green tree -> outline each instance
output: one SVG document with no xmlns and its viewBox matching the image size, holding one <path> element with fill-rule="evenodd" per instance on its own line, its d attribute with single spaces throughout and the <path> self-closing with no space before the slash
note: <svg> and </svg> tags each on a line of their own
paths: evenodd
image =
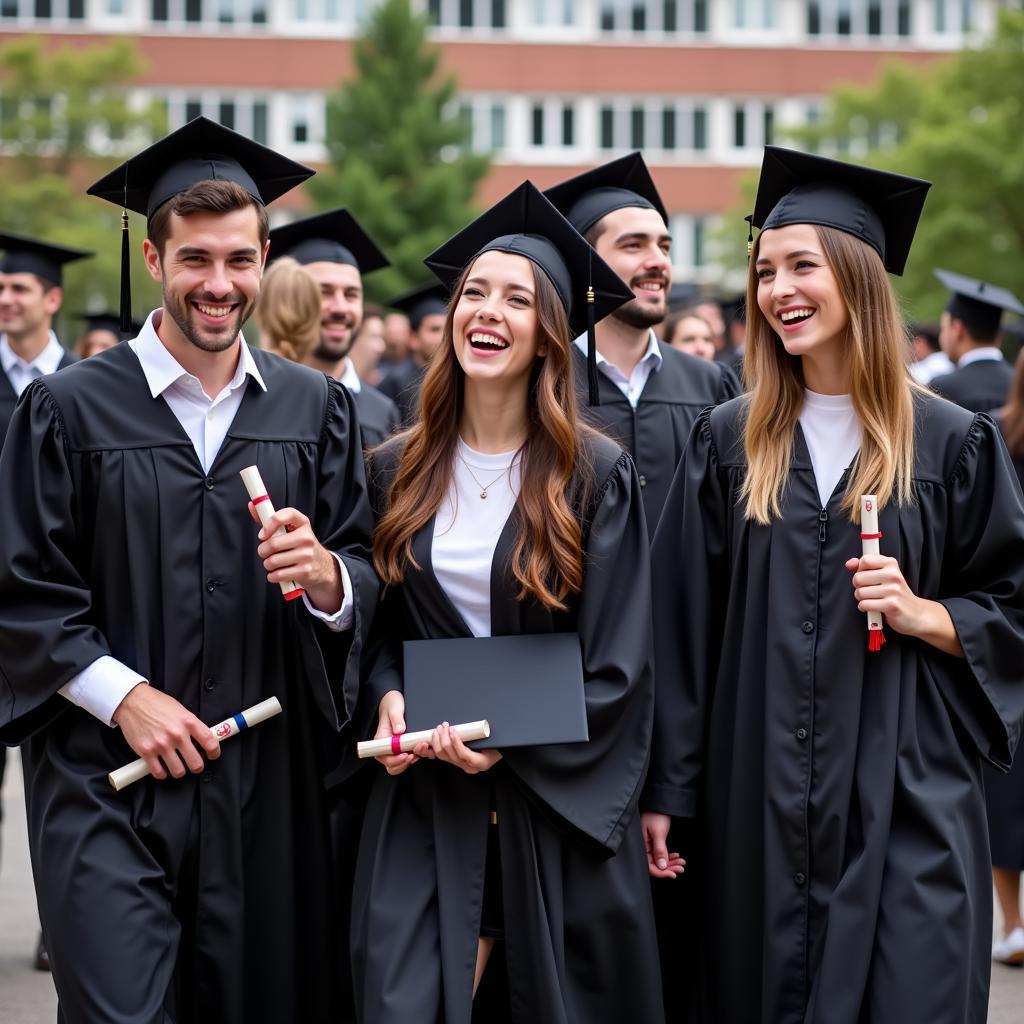
<svg viewBox="0 0 1024 1024">
<path fill-rule="evenodd" d="M 72 314 L 106 304 L 113 307 L 119 292 L 120 244 L 120 213 L 114 207 L 84 195 L 84 186 L 119 161 L 119 147 L 126 144 L 133 150 L 164 129 L 164 116 L 158 108 L 133 109 L 128 102 L 128 86 L 143 68 L 132 43 L 124 39 L 90 47 L 49 47 L 37 36 L 20 37 L 0 48 L 0 138 L 6 151 L 0 164 L 0 229 L 95 252 L 96 258 L 72 264 L 65 271 L 63 308 L 57 324 L 64 343 L 70 343 L 81 327 Z M 156 294 L 136 259 L 133 280 L 137 309 L 142 309 Z M 139 252 L 145 223 L 133 216 L 132 230 L 133 248 Z"/>
<path fill-rule="evenodd" d="M 1024 281 L 1024 11 L 1003 10 L 994 36 L 979 46 L 921 68 L 890 63 L 870 88 L 841 88 L 832 93 L 827 117 L 819 125 L 796 134 L 810 145 L 839 140 L 840 153 L 855 152 L 868 164 L 933 181 L 904 277 L 895 280 L 911 316 L 935 317 L 949 298 L 931 272 L 938 265 L 1021 292 Z"/>
<path fill-rule="evenodd" d="M 392 261 L 391 267 L 366 278 L 367 297 L 383 302 L 430 277 L 421 260 L 474 216 L 473 196 L 490 163 L 488 156 L 471 152 L 469 125 L 451 112 L 457 88 L 454 77 L 439 72 L 440 52 L 427 42 L 427 22 L 412 11 L 408 0 L 384 0 L 371 16 L 364 33 L 353 45 L 356 74 L 327 99 L 327 143 L 332 166 L 311 180 L 308 187 L 318 210 L 347 206 Z"/>
</svg>

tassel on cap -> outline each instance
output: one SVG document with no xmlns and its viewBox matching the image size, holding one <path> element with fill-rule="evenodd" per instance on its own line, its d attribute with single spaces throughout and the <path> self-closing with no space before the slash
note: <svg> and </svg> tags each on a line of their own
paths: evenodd
<svg viewBox="0 0 1024 1024">
<path fill-rule="evenodd" d="M 120 330 L 122 335 L 126 336 L 132 333 L 132 307 L 131 292 L 129 219 L 127 197 L 127 169 L 124 178 L 124 202 L 122 213 L 121 261 L 120 280 Z"/>
<path fill-rule="evenodd" d="M 600 406 L 599 383 L 597 360 L 595 310 L 595 297 L 593 288 L 588 286 L 587 295 L 587 357 L 588 379 L 588 392 L 589 406 Z"/>
<path fill-rule="evenodd" d="M 753 215 L 749 215 L 744 218 L 748 224 L 747 256 L 749 261 L 752 255 L 754 239 L 753 240 L 752 227 Z"/>
</svg>

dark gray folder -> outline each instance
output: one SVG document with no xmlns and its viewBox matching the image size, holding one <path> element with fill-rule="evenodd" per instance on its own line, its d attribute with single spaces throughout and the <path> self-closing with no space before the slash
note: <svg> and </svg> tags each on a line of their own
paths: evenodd
<svg viewBox="0 0 1024 1024">
<path fill-rule="evenodd" d="M 582 662 L 578 635 L 566 633 L 410 641 L 404 642 L 404 681 L 407 731 L 431 729 L 444 721 L 455 724 L 487 719 L 491 728 L 490 738 L 469 744 L 476 749 L 511 747 L 585 741 L 589 739 L 584 698 Z"/>
</svg>

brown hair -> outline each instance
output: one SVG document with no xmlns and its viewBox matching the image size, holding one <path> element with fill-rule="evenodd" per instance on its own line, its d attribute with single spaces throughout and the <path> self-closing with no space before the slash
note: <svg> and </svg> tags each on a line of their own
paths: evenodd
<svg viewBox="0 0 1024 1024">
<path fill-rule="evenodd" d="M 672 344 L 672 340 L 680 324 L 687 319 L 697 319 L 706 325 L 712 333 L 712 342 L 714 338 L 714 333 L 708 320 L 693 307 L 686 307 L 669 313 L 663 324 L 662 339 L 666 344 Z"/>
<path fill-rule="evenodd" d="M 549 609 L 564 610 L 566 597 L 581 590 L 583 578 L 582 528 L 575 509 L 586 506 L 592 485 L 592 468 L 584 461 L 582 439 L 592 433 L 577 417 L 575 384 L 567 316 L 554 288 L 543 272 L 534 271 L 538 334 L 546 355 L 537 359 L 531 373 L 527 402 L 528 436 L 521 449 L 521 487 L 517 505 L 522 521 L 511 559 L 511 569 L 520 587 L 517 599 L 533 598 Z M 445 320 L 444 341 L 432 359 L 421 388 L 419 421 L 402 436 L 404 443 L 399 464 L 388 498 L 388 508 L 374 535 L 374 565 L 385 584 L 401 583 L 407 564 L 419 568 L 412 554 L 412 538 L 435 514 L 450 487 L 462 413 L 464 374 L 453 349 L 453 316 L 472 263 L 459 278 Z"/>
<path fill-rule="evenodd" d="M 841 506 L 854 520 L 859 514 L 859 495 L 876 493 L 881 506 L 894 499 L 903 505 L 910 502 L 914 445 L 913 391 L 921 389 L 911 380 L 906 367 L 906 336 L 897 300 L 876 250 L 846 232 L 820 226 L 815 228 L 849 316 L 846 344 L 852 402 L 864 433 Z M 796 425 L 804 400 L 801 358 L 790 355 L 758 306 L 756 262 L 760 237 L 750 258 L 746 307 L 748 311 L 744 375 L 749 397 L 746 410 L 744 440 L 748 468 L 742 490 L 747 518 L 766 525 L 781 514 L 781 498 L 787 482 Z"/>
<path fill-rule="evenodd" d="M 321 300 L 320 288 L 311 274 L 290 257 L 282 257 L 272 264 L 262 281 L 256 313 L 256 318 L 261 330 L 263 347 L 293 362 L 302 362 L 320 338 Z"/>
<path fill-rule="evenodd" d="M 1014 373 L 1007 402 L 998 412 L 1000 425 L 1008 450 L 1013 458 L 1024 458 L 1024 347 L 1016 359 Z"/>
<path fill-rule="evenodd" d="M 242 186 L 233 181 L 219 180 L 206 180 L 197 183 L 178 193 L 154 211 L 147 223 L 147 235 L 162 258 L 164 247 L 171 231 L 171 215 L 186 216 L 197 213 L 227 213 L 253 206 L 257 212 L 260 249 L 265 246 L 269 236 L 269 218 L 265 207 L 254 199 Z"/>
</svg>

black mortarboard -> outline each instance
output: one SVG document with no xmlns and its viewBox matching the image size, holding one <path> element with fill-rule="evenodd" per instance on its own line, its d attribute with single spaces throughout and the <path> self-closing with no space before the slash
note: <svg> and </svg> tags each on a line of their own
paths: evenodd
<svg viewBox="0 0 1024 1024">
<path fill-rule="evenodd" d="M 259 203 L 267 205 L 313 175 L 313 170 L 204 117 L 197 117 L 129 159 L 92 185 L 86 192 L 122 207 L 122 268 L 121 329 L 130 330 L 130 255 L 127 209 L 149 217 L 164 203 L 191 186 L 205 180 L 232 181 L 240 185 Z"/>
<path fill-rule="evenodd" d="M 83 320 L 86 324 L 85 332 L 90 332 L 96 330 L 108 331 L 121 337 L 123 333 L 120 326 L 120 314 L 110 311 L 80 313 L 75 315 L 77 319 Z M 133 337 L 141 332 L 142 322 L 132 319 L 130 325 L 130 332 Z"/>
<path fill-rule="evenodd" d="M 93 256 L 92 252 L 59 246 L 14 234 L 0 234 L 0 249 L 5 251 L 0 263 L 0 273 L 32 273 L 58 286 L 62 284 L 62 273 L 64 264 Z"/>
<path fill-rule="evenodd" d="M 521 185 L 427 257 L 424 262 L 447 287 L 451 288 L 468 265 L 484 251 L 501 251 L 524 256 L 543 271 L 554 287 L 566 311 L 573 336 L 588 332 L 588 369 L 590 404 L 598 404 L 596 359 L 595 324 L 634 296 L 628 287 L 536 187 L 528 181 Z"/>
<path fill-rule="evenodd" d="M 591 227 L 607 214 L 618 209 L 632 206 L 656 210 L 667 224 L 668 218 L 666 210 L 644 160 L 639 152 L 634 152 L 576 176 L 546 190 L 544 194 L 581 234 L 585 234 Z"/>
<path fill-rule="evenodd" d="M 994 339 L 998 332 L 1003 311 L 1024 315 L 1024 305 L 1009 291 L 947 270 L 935 269 L 934 274 L 952 294 L 947 309 L 951 316 L 961 320 L 971 332 L 985 339 Z"/>
<path fill-rule="evenodd" d="M 338 209 L 286 224 L 270 232 L 270 261 L 287 255 L 304 265 L 316 262 L 330 262 L 351 265 L 364 274 L 389 266 L 390 262 L 347 209 Z"/>
<path fill-rule="evenodd" d="M 389 304 L 391 308 L 397 309 L 408 316 L 412 330 L 416 331 L 426 316 L 447 313 L 450 296 L 448 288 L 443 285 L 433 283 L 414 289 L 395 299 Z"/>
<path fill-rule="evenodd" d="M 406 726 L 409 731 L 432 729 L 445 720 L 452 725 L 486 719 L 491 726 L 490 738 L 469 744 L 474 747 L 498 748 L 586 741 L 588 736 L 579 636 L 570 632 L 544 634 L 406 641 L 403 646 L 405 709 Z"/>
<path fill-rule="evenodd" d="M 831 227 L 853 235 L 874 248 L 888 271 L 897 275 L 902 274 L 930 183 L 924 180 L 773 146 L 766 146 L 764 155 L 754 212 L 750 219 L 752 226 L 765 230 L 793 224 L 809 224 Z"/>
</svg>

